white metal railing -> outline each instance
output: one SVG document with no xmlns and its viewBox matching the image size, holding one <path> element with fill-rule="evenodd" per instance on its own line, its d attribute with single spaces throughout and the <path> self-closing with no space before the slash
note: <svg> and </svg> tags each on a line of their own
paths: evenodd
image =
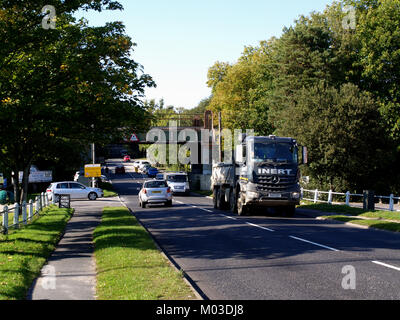
<svg viewBox="0 0 400 320">
<path fill-rule="evenodd" d="M 34 199 L 36 200 L 34 202 L 32 199 L 27 203 L 23 201 L 22 205 L 16 204 L 12 207 L 5 206 L 3 210 L 0 213 L 0 230 L 3 234 L 7 234 L 10 228 L 18 228 L 21 224 L 26 225 L 37 215 L 39 215 L 40 211 L 44 208 L 52 204 L 50 201 L 47 193 L 42 193 Z M 12 221 L 9 221 L 9 215 L 13 213 L 13 217 Z"/>
<path fill-rule="evenodd" d="M 317 189 L 315 190 L 308 190 L 301 187 L 301 199 L 313 202 L 314 203 L 323 203 L 334 204 L 345 205 L 350 206 L 351 201 L 350 201 L 352 197 L 357 197 L 364 198 L 364 194 L 353 194 L 349 192 L 344 193 L 334 192 L 332 190 L 328 191 L 321 191 Z M 384 210 L 395 211 L 394 204 L 395 200 L 400 200 L 400 197 L 396 197 L 392 194 L 389 196 L 375 196 L 375 199 L 380 199 L 380 200 L 384 199 L 389 200 L 388 208 L 381 208 Z M 344 197 L 345 201 L 343 202 L 334 202 L 333 199 L 334 195 Z M 327 200 L 320 199 L 320 195 L 327 195 Z M 304 196 L 308 193 L 313 194 L 311 199 Z"/>
</svg>

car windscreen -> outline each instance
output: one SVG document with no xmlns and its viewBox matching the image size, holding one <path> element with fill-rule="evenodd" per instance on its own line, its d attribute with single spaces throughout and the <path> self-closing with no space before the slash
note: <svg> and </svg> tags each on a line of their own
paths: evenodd
<svg viewBox="0 0 400 320">
<path fill-rule="evenodd" d="M 168 181 L 171 182 L 175 182 L 182 183 L 187 182 L 187 176 L 185 175 L 169 175 L 168 177 Z"/>
<path fill-rule="evenodd" d="M 150 181 L 152 182 L 147 182 L 144 187 L 147 188 L 164 188 L 168 187 L 166 183 L 163 181 Z"/>
</svg>

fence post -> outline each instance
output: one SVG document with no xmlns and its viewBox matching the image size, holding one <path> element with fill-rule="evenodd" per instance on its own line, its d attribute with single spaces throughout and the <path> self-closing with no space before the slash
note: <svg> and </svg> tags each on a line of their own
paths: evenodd
<svg viewBox="0 0 400 320">
<path fill-rule="evenodd" d="M 36 196 L 35 201 L 35 214 L 39 212 L 39 198 L 40 197 Z"/>
<path fill-rule="evenodd" d="M 392 193 L 390 196 L 389 209 L 390 211 L 394 211 L 394 196 Z"/>
<path fill-rule="evenodd" d="M 19 213 L 20 207 L 18 203 L 16 203 L 14 209 L 14 216 L 13 223 L 15 226 L 15 228 L 18 228 L 19 220 Z"/>
<path fill-rule="evenodd" d="M 8 224 L 9 226 L 8 219 L 9 210 L 8 212 L 8 206 L 6 206 L 4 207 L 3 220 L 3 225 L 4 231 L 2 232 L 6 235 L 8 232 Z"/>
<path fill-rule="evenodd" d="M 29 220 L 30 220 L 32 219 L 34 214 L 33 209 L 33 202 L 32 198 L 29 202 Z"/>
<path fill-rule="evenodd" d="M 38 212 L 40 212 L 42 210 L 43 206 L 42 196 L 40 195 L 38 196 L 39 204 L 39 208 Z"/>
<path fill-rule="evenodd" d="M 44 194 L 42 191 L 41 195 L 42 203 L 42 208 L 41 209 L 45 208 L 46 207 Z"/>
<path fill-rule="evenodd" d="M 27 223 L 27 205 L 25 201 L 22 204 L 22 216 L 23 224 L 26 225 Z"/>
<path fill-rule="evenodd" d="M 304 188 L 301 188 L 300 191 L 300 199 L 301 201 L 304 197 Z"/>
<path fill-rule="evenodd" d="M 328 197 L 328 204 L 330 204 L 331 206 L 333 199 L 333 191 L 331 190 L 329 190 Z"/>
<path fill-rule="evenodd" d="M 350 192 L 349 190 L 346 194 L 346 205 L 349 206 L 350 206 Z"/>
<path fill-rule="evenodd" d="M 317 203 L 318 199 L 318 189 L 315 190 L 314 199 L 314 203 Z"/>
</svg>

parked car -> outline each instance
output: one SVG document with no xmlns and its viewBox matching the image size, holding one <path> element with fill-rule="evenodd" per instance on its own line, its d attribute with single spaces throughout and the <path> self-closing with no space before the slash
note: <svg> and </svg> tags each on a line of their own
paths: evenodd
<svg viewBox="0 0 400 320">
<path fill-rule="evenodd" d="M 104 196 L 103 190 L 98 188 L 94 188 L 88 187 L 80 183 L 76 182 L 72 182 L 66 181 L 68 182 L 54 182 L 48 187 L 46 191 L 48 195 L 50 200 L 52 200 L 53 196 L 60 195 L 70 195 L 71 199 L 84 199 L 95 200 Z"/>
<path fill-rule="evenodd" d="M 125 172 L 125 167 L 122 165 L 117 165 L 115 169 L 115 174 L 124 174 Z"/>
<path fill-rule="evenodd" d="M 146 172 L 149 177 L 155 178 L 158 173 L 158 169 L 154 167 L 150 167 L 146 170 L 148 171 Z"/>
<path fill-rule="evenodd" d="M 153 180 L 144 182 L 143 186 L 139 193 L 139 204 L 142 208 L 146 208 L 146 205 L 157 204 L 164 204 L 169 207 L 172 206 L 172 192 L 170 188 L 165 181 Z"/>
<path fill-rule="evenodd" d="M 190 193 L 190 189 L 189 180 L 187 174 L 184 172 L 174 172 L 172 173 L 166 173 L 165 176 L 165 180 L 166 180 L 169 187 L 170 187 L 174 194 L 184 194 L 186 195 Z"/>
<path fill-rule="evenodd" d="M 123 159 L 123 162 L 130 162 L 131 160 L 130 156 L 129 155 L 125 155 Z"/>
</svg>

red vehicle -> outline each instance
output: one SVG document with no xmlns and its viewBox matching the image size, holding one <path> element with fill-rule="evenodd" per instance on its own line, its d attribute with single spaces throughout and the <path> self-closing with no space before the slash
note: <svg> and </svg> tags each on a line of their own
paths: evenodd
<svg viewBox="0 0 400 320">
<path fill-rule="evenodd" d="M 127 156 L 124 156 L 123 161 L 126 162 L 130 162 L 131 160 L 130 156 L 129 155 L 125 155 Z"/>
</svg>

